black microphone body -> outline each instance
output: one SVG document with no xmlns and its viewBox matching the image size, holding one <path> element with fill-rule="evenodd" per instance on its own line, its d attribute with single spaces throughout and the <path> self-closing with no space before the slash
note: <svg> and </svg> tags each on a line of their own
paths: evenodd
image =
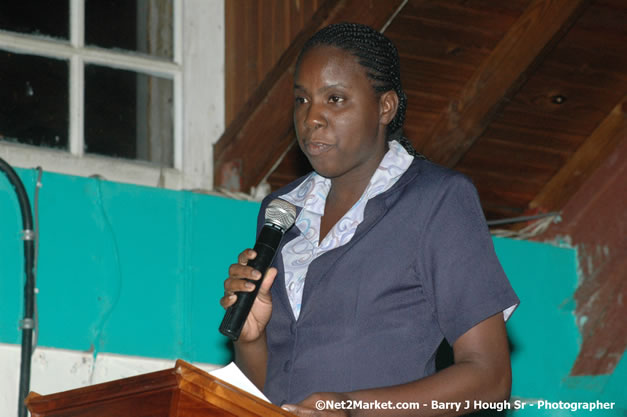
<svg viewBox="0 0 627 417">
<path fill-rule="evenodd" d="M 219 329 L 220 332 L 234 341 L 238 340 L 242 329 L 254 302 L 266 272 L 272 263 L 276 254 L 277 249 L 285 232 L 294 223 L 295 209 L 290 204 L 281 200 L 274 200 L 270 205 L 278 201 L 280 205 L 287 205 L 292 207 L 289 211 L 294 211 L 286 216 L 283 212 L 280 220 L 268 219 L 268 212 L 266 212 L 266 222 L 262 229 L 256 242 L 254 248 L 257 255 L 254 259 L 248 261 L 247 265 L 257 270 L 262 274 L 262 278 L 258 280 L 247 280 L 255 285 L 255 289 L 250 292 L 236 292 L 237 298 L 236 302 L 227 309 L 224 317 Z M 272 207 L 267 210 L 277 210 L 277 207 Z"/>
</svg>

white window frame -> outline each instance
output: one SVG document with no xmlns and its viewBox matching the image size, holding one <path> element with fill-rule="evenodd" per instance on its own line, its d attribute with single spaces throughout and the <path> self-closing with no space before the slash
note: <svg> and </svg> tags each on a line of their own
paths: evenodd
<svg viewBox="0 0 627 417">
<path fill-rule="evenodd" d="M 213 186 L 213 146 L 224 130 L 224 0 L 173 0 L 174 14 L 174 57 L 172 62 L 151 58 L 135 53 L 84 46 L 84 0 L 70 0 L 70 43 L 0 30 L 0 49 L 25 54 L 69 60 L 69 120 L 69 151 L 11 143 L 0 142 L 0 156 L 13 166 L 24 168 L 42 167 L 44 171 L 89 177 L 96 175 L 112 181 L 151 186 L 162 186 L 172 189 L 194 189 L 211 190 Z M 83 153 L 84 133 L 84 69 L 86 64 L 96 64 L 108 67 L 140 72 L 174 80 L 174 168 L 163 168 L 145 162 L 93 155 Z"/>
</svg>

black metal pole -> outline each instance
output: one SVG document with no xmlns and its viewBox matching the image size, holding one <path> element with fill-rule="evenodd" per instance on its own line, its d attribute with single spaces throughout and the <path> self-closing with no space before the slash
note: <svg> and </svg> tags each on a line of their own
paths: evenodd
<svg viewBox="0 0 627 417">
<path fill-rule="evenodd" d="M 24 401 L 30 389 L 31 361 L 33 348 L 34 308 L 35 289 L 34 270 L 34 248 L 35 244 L 34 240 L 33 221 L 31 207 L 29 199 L 23 184 L 19 177 L 9 164 L 0 157 L 0 170 L 5 173 L 16 192 L 22 216 L 26 280 L 24 290 L 24 318 L 21 322 L 22 336 L 19 391 L 18 396 L 18 417 L 27 417 L 27 410 Z"/>
</svg>

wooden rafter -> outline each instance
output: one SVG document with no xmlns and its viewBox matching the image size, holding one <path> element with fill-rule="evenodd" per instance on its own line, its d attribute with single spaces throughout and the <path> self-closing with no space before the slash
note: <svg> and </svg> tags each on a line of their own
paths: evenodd
<svg viewBox="0 0 627 417">
<path fill-rule="evenodd" d="M 230 125 L 214 147 L 214 176 L 217 187 L 226 187 L 231 189 L 248 191 L 250 187 L 256 185 L 271 168 L 276 160 L 290 145 L 292 138 L 292 116 L 290 110 L 292 104 L 293 72 L 296 59 L 306 40 L 322 27 L 332 23 L 348 21 L 366 24 L 378 29 L 382 28 L 404 3 L 403 0 L 380 1 L 348 0 L 327 0 L 315 14 L 310 22 L 299 34 Z"/>
<path fill-rule="evenodd" d="M 561 209 L 572 195 L 576 192 L 593 171 L 610 155 L 622 140 L 627 140 L 627 95 L 620 100 L 620 101 L 558 172 L 543 188 L 530 204 L 530 209 L 539 209 L 543 211 L 553 211 Z"/>
<path fill-rule="evenodd" d="M 450 167 L 454 166 L 482 133 L 503 103 L 522 85 L 528 74 L 543 57 L 569 29 L 590 1 L 584 0 L 535 0 L 526 10 L 484 61 L 465 85 L 458 97 L 450 101 L 447 111 L 442 113 L 424 143 L 421 151 L 434 161 Z"/>
</svg>

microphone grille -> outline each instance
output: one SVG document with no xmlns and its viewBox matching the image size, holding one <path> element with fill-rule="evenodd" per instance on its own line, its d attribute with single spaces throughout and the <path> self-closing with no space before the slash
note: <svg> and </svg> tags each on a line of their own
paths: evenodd
<svg viewBox="0 0 627 417">
<path fill-rule="evenodd" d="M 284 232 L 294 224 L 296 216 L 296 209 L 294 205 L 282 199 L 275 199 L 270 202 L 265 212 L 265 224 L 269 223 L 281 228 Z"/>
</svg>

